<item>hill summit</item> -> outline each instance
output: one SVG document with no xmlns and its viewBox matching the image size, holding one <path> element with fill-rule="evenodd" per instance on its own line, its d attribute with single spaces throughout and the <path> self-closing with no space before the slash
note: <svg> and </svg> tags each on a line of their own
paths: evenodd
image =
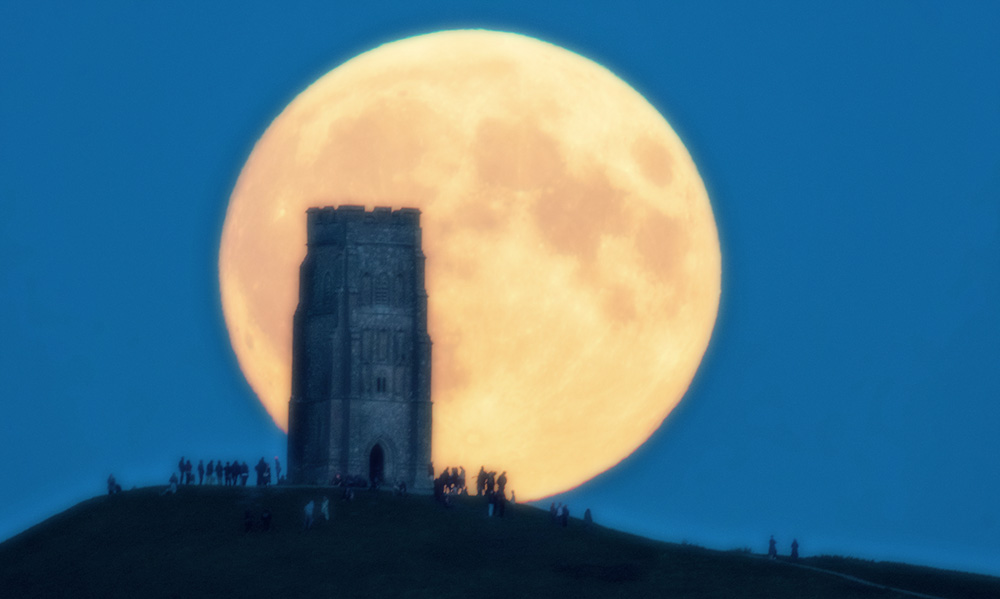
<svg viewBox="0 0 1000 599">
<path fill-rule="evenodd" d="M 177 495 L 160 495 L 161 488 L 146 488 L 90 499 L 0 544 L 0 597 L 259 597 L 268 599 L 298 597 L 576 597 L 674 597 L 845 598 L 858 597 L 901 598 L 913 596 L 742 552 L 724 552 L 654 541 L 572 519 L 565 528 L 552 521 L 548 512 L 526 505 L 510 505 L 503 518 L 488 518 L 484 499 L 464 496 L 447 508 L 425 496 L 398 496 L 382 491 L 358 491 L 353 501 L 343 500 L 341 489 L 310 487 L 243 488 L 214 487 L 182 487 Z M 907 566 L 831 558 L 811 558 L 803 562 L 894 586 L 942 597 L 983 598 L 1000 596 L 1000 579 Z M 304 529 L 304 505 L 329 497 L 331 520 L 319 516 L 311 529 Z M 266 510 L 273 515 L 266 531 L 261 518 Z"/>
</svg>

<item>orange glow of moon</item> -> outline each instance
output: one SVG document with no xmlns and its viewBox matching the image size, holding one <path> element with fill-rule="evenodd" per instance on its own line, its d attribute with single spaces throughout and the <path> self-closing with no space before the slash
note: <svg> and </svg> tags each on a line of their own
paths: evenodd
<svg viewBox="0 0 1000 599">
<path fill-rule="evenodd" d="M 292 318 L 297 303 L 298 268 L 305 255 L 305 209 L 344 203 L 421 209 L 432 343 L 433 457 L 436 468 L 463 465 L 473 478 L 480 465 L 506 472 L 519 500 L 536 499 L 574 487 L 618 463 L 644 442 L 684 395 L 708 345 L 719 305 L 721 261 L 717 230 L 705 187 L 686 149 L 662 116 L 637 92 L 601 66 L 557 46 L 516 34 L 464 29 L 423 35 L 383 45 L 336 67 L 299 94 L 269 126 L 251 152 L 232 192 L 221 239 L 219 265 L 222 303 L 231 340 L 243 372 L 276 423 L 286 431 L 290 381 Z"/>
</svg>

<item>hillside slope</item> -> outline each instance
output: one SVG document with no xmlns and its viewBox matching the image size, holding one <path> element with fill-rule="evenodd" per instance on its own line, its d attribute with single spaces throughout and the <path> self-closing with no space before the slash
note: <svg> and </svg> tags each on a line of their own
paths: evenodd
<svg viewBox="0 0 1000 599">
<path fill-rule="evenodd" d="M 336 489 L 188 487 L 176 495 L 159 496 L 160 488 L 136 489 L 117 496 L 90 499 L 0 544 L 0 597 L 436 597 L 572 597 L 801 598 L 903 598 L 907 596 L 740 553 L 720 552 L 653 541 L 573 520 L 566 529 L 552 524 L 548 513 L 529 506 L 511 506 L 503 519 L 486 517 L 486 506 L 479 498 L 464 498 L 449 510 L 421 496 L 397 497 L 385 492 L 359 492 L 354 502 L 344 502 Z M 1000 597 L 1000 579 L 918 568 L 919 591 L 959 598 Z M 302 506 L 325 495 L 331 498 L 332 519 L 303 531 Z M 262 532 L 259 517 L 265 508 L 274 513 L 271 531 Z M 244 532 L 245 511 L 254 515 L 254 531 Z M 870 575 L 879 573 L 878 565 L 862 562 Z M 882 584 L 906 585 L 894 579 Z"/>
</svg>

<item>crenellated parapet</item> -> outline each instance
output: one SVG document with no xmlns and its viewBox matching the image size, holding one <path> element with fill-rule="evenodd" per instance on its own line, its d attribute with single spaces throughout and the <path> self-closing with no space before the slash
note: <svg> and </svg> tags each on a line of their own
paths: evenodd
<svg viewBox="0 0 1000 599">
<path fill-rule="evenodd" d="M 307 210 L 307 245 L 319 245 L 365 243 L 385 243 L 420 246 L 420 210 L 413 208 L 404 208 L 393 210 L 389 207 L 376 207 L 367 212 L 363 206 L 353 205 L 333 207 L 311 208 Z"/>
</svg>

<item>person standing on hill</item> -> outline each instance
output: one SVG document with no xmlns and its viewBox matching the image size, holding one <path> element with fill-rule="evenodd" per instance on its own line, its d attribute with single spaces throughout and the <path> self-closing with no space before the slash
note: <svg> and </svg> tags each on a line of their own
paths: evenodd
<svg viewBox="0 0 1000 599">
<path fill-rule="evenodd" d="M 484 493 L 486 482 L 487 475 L 485 470 L 482 465 L 477 477 L 477 495 L 482 496 Z"/>
<path fill-rule="evenodd" d="M 214 461 L 210 460 L 206 467 L 207 484 L 214 484 L 214 476 L 215 470 Z"/>
<path fill-rule="evenodd" d="M 257 475 L 257 486 L 264 486 L 264 476 L 267 465 L 263 456 L 255 467 L 255 471 Z"/>
<path fill-rule="evenodd" d="M 797 561 L 799 556 L 798 551 L 799 545 L 796 539 L 793 539 L 791 546 L 791 552 L 790 556 L 792 561 Z"/>
<path fill-rule="evenodd" d="M 501 496 L 505 496 L 505 487 L 507 483 L 507 478 L 506 473 L 507 472 L 503 471 L 497 480 L 498 491 Z"/>
<path fill-rule="evenodd" d="M 203 482 L 205 471 L 205 466 L 203 460 L 199 460 L 199 463 L 197 467 L 198 477 L 198 484 L 202 486 Z"/>
<path fill-rule="evenodd" d="M 178 463 L 179 473 L 179 477 L 178 481 L 182 485 L 185 478 L 185 473 L 186 467 L 185 463 L 185 459 L 182 455 Z"/>
<path fill-rule="evenodd" d="M 312 527 L 315 509 L 315 504 L 314 500 L 310 500 L 304 507 L 304 530 L 308 530 Z"/>
<path fill-rule="evenodd" d="M 777 556 L 776 542 L 772 534 L 769 541 L 769 546 L 767 556 L 771 559 L 776 559 Z"/>
</svg>

